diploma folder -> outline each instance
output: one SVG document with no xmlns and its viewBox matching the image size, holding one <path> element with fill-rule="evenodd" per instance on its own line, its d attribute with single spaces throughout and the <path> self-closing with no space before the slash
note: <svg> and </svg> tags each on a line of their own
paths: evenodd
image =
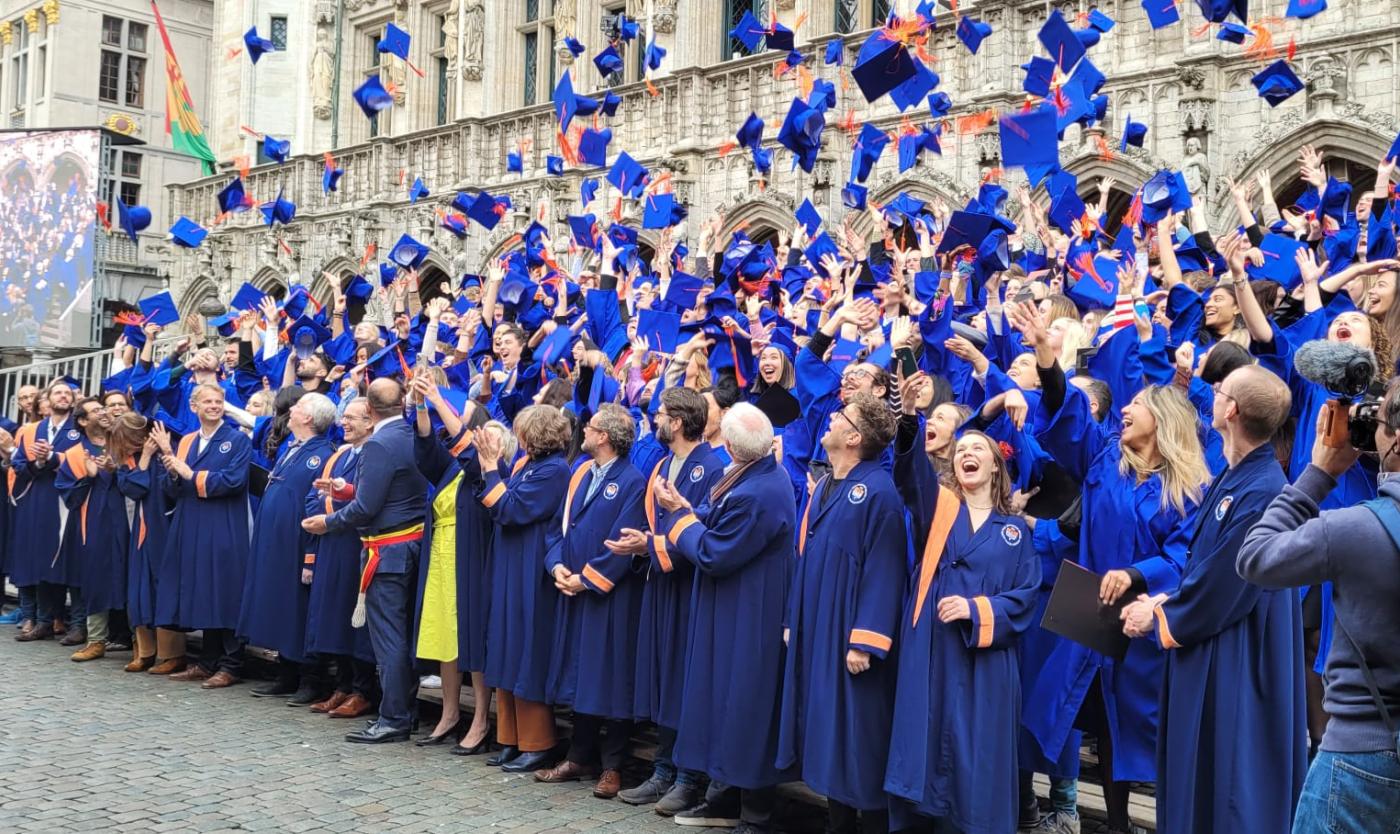
<svg viewBox="0 0 1400 834">
<path fill-rule="evenodd" d="M 248 486 L 249 492 L 254 496 L 261 498 L 264 494 L 268 485 L 270 476 L 270 470 L 256 464 L 249 464 Z"/>
<path fill-rule="evenodd" d="M 1122 609 L 1135 598 L 1131 591 L 1125 593 L 1113 606 L 1100 603 L 1099 594 L 1102 577 L 1072 561 L 1064 560 L 1052 589 L 1041 624 L 1046 629 L 1117 661 L 1123 661 L 1131 639 L 1123 633 L 1120 617 Z"/>
</svg>

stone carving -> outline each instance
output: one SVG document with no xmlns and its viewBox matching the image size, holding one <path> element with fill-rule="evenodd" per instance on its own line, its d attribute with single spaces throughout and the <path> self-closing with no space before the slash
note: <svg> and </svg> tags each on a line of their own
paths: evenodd
<svg viewBox="0 0 1400 834">
<path fill-rule="evenodd" d="M 37 34 L 39 27 L 39 9 L 30 9 L 24 13 L 23 18 L 26 24 L 28 31 L 32 34 Z"/>
<path fill-rule="evenodd" d="M 1213 114 L 1213 101 L 1202 99 L 1190 99 L 1181 102 L 1180 109 L 1185 129 L 1190 130 L 1208 130 L 1212 128 Z"/>
<path fill-rule="evenodd" d="M 336 3 L 331 0 L 316 0 L 314 11 L 314 22 L 319 26 L 327 26 L 333 24 L 335 20 Z"/>
<path fill-rule="evenodd" d="M 47 24 L 50 26 L 56 25 L 59 21 L 59 0 L 45 0 L 41 7 L 46 19 Z"/>
<path fill-rule="evenodd" d="M 677 16 L 677 0 L 654 0 L 652 19 L 652 27 L 657 33 L 668 34 L 675 32 Z"/>
<path fill-rule="evenodd" d="M 484 69 L 485 9 L 483 0 L 463 0 L 461 15 L 461 35 L 464 47 L 461 71 L 464 78 L 474 81 L 481 81 Z"/>
<path fill-rule="evenodd" d="M 556 0 L 554 7 L 554 30 L 558 38 L 554 46 L 557 60 L 565 66 L 572 64 L 574 59 L 574 55 L 565 44 L 565 38 L 576 35 L 577 9 L 575 0 Z"/>
<path fill-rule="evenodd" d="M 1192 66 L 1184 66 L 1177 69 L 1177 78 L 1182 84 L 1188 88 L 1198 90 L 1203 89 L 1205 82 L 1205 74 L 1200 68 Z"/>
<path fill-rule="evenodd" d="M 329 45 L 330 34 L 326 28 L 318 26 L 316 36 L 316 46 L 310 61 L 309 78 L 313 104 L 313 114 L 317 119 L 326 120 L 330 118 L 332 111 L 332 96 L 334 72 L 334 59 Z"/>
<path fill-rule="evenodd" d="M 795 4 L 795 0 L 775 0 L 775 4 L 778 11 L 787 11 L 793 9 Z"/>
<path fill-rule="evenodd" d="M 1203 150 L 1201 140 L 1197 137 L 1191 137 L 1186 140 L 1185 149 L 1185 156 L 1182 161 L 1179 169 L 1191 195 L 1198 196 L 1205 192 L 1210 180 L 1209 160 Z"/>
<path fill-rule="evenodd" d="M 441 31 L 442 33 L 444 55 L 448 63 L 448 77 L 456 76 L 458 69 L 458 56 L 460 39 L 461 11 L 462 0 L 452 0 L 445 12 Z"/>
</svg>

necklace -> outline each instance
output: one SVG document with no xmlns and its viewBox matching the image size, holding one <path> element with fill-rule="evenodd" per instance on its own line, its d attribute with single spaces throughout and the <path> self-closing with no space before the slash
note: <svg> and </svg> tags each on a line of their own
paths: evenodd
<svg viewBox="0 0 1400 834">
<path fill-rule="evenodd" d="M 990 510 L 995 509 L 993 505 L 982 506 L 971 504 L 970 502 L 966 502 L 967 506 L 972 509 L 985 510 Z"/>
</svg>

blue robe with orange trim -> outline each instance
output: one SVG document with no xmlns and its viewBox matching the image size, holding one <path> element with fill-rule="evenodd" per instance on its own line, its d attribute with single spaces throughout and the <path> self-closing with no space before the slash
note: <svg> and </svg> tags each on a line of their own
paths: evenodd
<svg viewBox="0 0 1400 834">
<path fill-rule="evenodd" d="M 634 714 L 637 719 L 653 721 L 660 726 L 675 730 L 680 720 L 680 702 L 685 680 L 685 648 L 687 644 L 695 569 L 690 560 L 670 555 L 663 536 L 648 536 L 649 569 L 643 590 L 637 637 L 637 657 Z M 679 493 L 695 507 L 706 502 L 714 485 L 723 474 L 725 464 L 703 440 L 685 459 L 674 484 Z M 667 454 L 652 471 L 643 503 L 650 531 L 657 532 L 666 530 L 674 514 L 655 502 L 653 491 L 655 479 L 669 473 L 672 455 Z"/>
<path fill-rule="evenodd" d="M 127 597 L 127 555 L 129 531 L 125 499 L 117 489 L 115 473 L 100 470 L 93 476 L 88 475 L 86 461 L 102 454 L 103 448 L 85 436 L 66 451 L 55 478 L 55 486 L 69 510 L 61 560 L 81 571 L 78 580 L 88 612 L 99 612 L 124 609 Z"/>
<path fill-rule="evenodd" d="M 1307 770 L 1308 741 L 1300 603 L 1293 589 L 1270 591 L 1244 581 L 1236 572 L 1236 558 L 1247 532 L 1287 483 L 1270 445 L 1265 443 L 1218 477 L 1204 499 L 1181 584 L 1157 610 L 1156 637 L 1168 652 L 1160 712 L 1156 806 L 1157 831 L 1167 834 L 1218 831 L 1288 831 Z"/>
<path fill-rule="evenodd" d="M 1109 570 L 1135 568 L 1146 581 L 1148 595 L 1176 589 L 1194 524 L 1195 504 L 1188 502 L 1185 516 L 1163 500 L 1163 483 L 1156 473 L 1138 484 L 1134 475 L 1123 476 L 1119 470 L 1121 452 L 1116 429 L 1110 429 L 1092 419 L 1086 394 L 1068 385 L 1064 403 L 1039 435 L 1039 442 L 1071 477 L 1084 483 L 1077 563 L 1100 575 Z M 1058 758 L 1074 728 L 1074 722 L 1091 683 L 1098 677 L 1113 737 L 1113 780 L 1154 782 L 1156 777 L 1157 711 L 1165 657 L 1150 640 L 1133 640 L 1122 663 L 1058 636 L 1026 703 L 1022 722 L 1048 759 Z"/>
<path fill-rule="evenodd" d="M 694 511 L 674 513 L 663 534 L 672 559 L 685 558 L 697 567 L 686 653 L 686 674 L 674 760 L 679 767 L 703 772 L 726 785 L 753 790 L 785 781 L 786 774 L 776 767 L 784 647 L 782 629 L 795 552 L 796 513 L 789 476 L 770 454 L 754 462 L 720 498 L 694 507 Z"/>
<path fill-rule="evenodd" d="M 55 486 L 55 478 L 62 453 L 79 442 L 82 435 L 75 426 L 75 419 L 70 415 L 55 434 L 52 443 L 53 455 L 45 461 L 34 460 L 33 442 L 48 437 L 50 418 L 22 426 L 16 436 L 16 446 L 11 458 L 11 501 L 14 506 L 10 539 L 13 554 L 10 560 L 11 580 L 17 587 L 35 586 L 42 582 L 65 585 L 78 583 L 79 572 L 76 564 L 70 565 L 62 558 L 60 550 L 67 511 Z"/>
<path fill-rule="evenodd" d="M 571 705 L 580 713 L 612 719 L 631 719 L 633 710 L 637 636 L 646 563 L 639 558 L 612 553 L 602 542 L 617 539 L 624 528 L 642 529 L 646 521 L 642 505 L 647 481 L 627 459 L 617 457 L 602 478 L 601 484 L 588 499 L 589 488 L 596 477 L 590 460 L 581 461 L 572 477 L 563 522 L 564 535 L 554 544 L 545 560 L 546 574 L 561 564 L 580 577 L 585 590 L 571 597 L 556 591 L 555 633 L 548 685 L 549 703 Z"/>
<path fill-rule="evenodd" d="M 156 584 L 164 554 L 170 519 L 170 503 L 159 482 L 162 465 L 154 456 L 145 470 L 138 467 L 135 460 L 118 467 L 116 477 L 117 487 L 125 498 L 135 502 L 135 511 L 131 520 L 127 562 L 127 616 L 132 626 L 155 626 Z"/>
<path fill-rule="evenodd" d="M 877 460 L 858 463 L 841 482 L 831 486 L 828 475 L 817 484 L 799 526 L 797 567 L 788 604 L 788 638 L 777 765 L 781 768 L 799 766 L 802 779 L 818 793 L 859 810 L 884 810 L 888 802 L 883 787 L 893 708 L 895 676 L 893 643 L 906 584 L 906 534 L 904 508 L 892 479 Z M 854 648 L 871 654 L 871 668 L 855 676 L 846 669 L 846 653 Z"/>
<path fill-rule="evenodd" d="M 433 486 L 432 496 L 445 487 L 460 473 L 463 481 L 458 486 L 455 514 L 455 569 L 457 614 L 456 623 L 458 651 L 457 666 L 463 672 L 484 672 L 487 655 L 487 632 L 491 600 L 490 552 L 495 526 L 487 509 L 481 504 L 482 484 L 481 471 L 474 446 L 470 445 L 470 436 L 465 428 L 445 444 L 436 434 L 426 438 L 415 435 L 415 455 L 419 470 Z M 415 643 L 421 621 L 423 602 L 432 554 L 432 499 L 430 494 L 423 544 L 420 552 L 426 560 L 419 573 L 414 629 Z"/>
<path fill-rule="evenodd" d="M 359 590 L 362 544 L 357 531 L 349 529 L 312 537 L 307 551 L 302 558 L 303 567 L 312 568 L 313 576 L 308 596 L 305 633 L 305 653 L 309 655 L 330 655 L 350 656 L 372 663 L 374 656 L 367 628 L 355 629 L 351 624 Z M 347 489 L 339 496 L 323 496 L 313 489 L 309 491 L 306 500 L 306 515 L 333 514 L 353 501 L 355 481 L 358 469 L 358 455 L 347 445 L 337 450 L 323 466 L 321 476 L 344 480 Z"/>
<path fill-rule="evenodd" d="M 254 645 L 277 651 L 280 658 L 299 663 L 305 660 L 305 626 L 310 588 L 300 581 L 305 554 L 310 548 L 310 535 L 301 529 L 301 522 L 306 516 L 306 497 L 336 448 L 325 435 L 316 435 L 296 446 L 286 445 L 270 474 L 254 523 L 236 633 Z"/>
<path fill-rule="evenodd" d="M 896 455 L 896 480 L 908 511 L 921 558 L 899 623 L 897 684 L 892 735 L 884 787 L 893 797 L 891 824 L 902 827 L 910 814 L 948 818 L 963 834 L 1007 834 L 1016 830 L 1018 718 L 1021 708 L 1017 645 L 1019 636 L 1030 626 L 1040 581 L 1040 565 L 1028 531 L 1019 517 L 993 512 L 974 531 L 967 508 L 940 484 L 921 447 Z M 938 601 L 951 596 L 966 598 L 971 617 L 946 623 L 938 619 Z M 940 502 L 949 524 L 942 548 L 931 534 Z"/>
<path fill-rule="evenodd" d="M 491 550 L 492 590 L 487 641 L 486 683 L 529 701 L 545 703 L 555 620 L 555 598 L 558 593 L 544 567 L 545 557 L 561 534 L 561 512 L 569 478 L 569 465 L 561 452 L 536 460 L 525 459 L 519 469 L 502 477 L 505 462 L 483 475 L 482 500 L 496 524 Z"/>
<path fill-rule="evenodd" d="M 156 624 L 190 630 L 211 628 L 236 629 L 250 549 L 248 487 L 251 441 L 241 432 L 226 424 L 220 426 L 200 453 L 197 432 L 183 437 L 175 454 L 195 471 L 193 479 L 184 479 L 162 470 L 161 482 L 174 507 L 157 583 Z"/>
</svg>

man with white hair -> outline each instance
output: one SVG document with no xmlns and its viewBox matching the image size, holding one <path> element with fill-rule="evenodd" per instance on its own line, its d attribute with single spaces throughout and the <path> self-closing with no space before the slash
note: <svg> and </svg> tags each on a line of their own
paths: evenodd
<svg viewBox="0 0 1400 834">
<path fill-rule="evenodd" d="M 668 511 L 665 528 L 651 531 L 651 538 L 664 538 L 668 552 L 692 562 L 697 569 L 675 758 L 677 766 L 707 773 L 712 781 L 704 802 L 675 816 L 677 824 L 691 826 L 735 826 L 744 833 L 770 831 L 776 784 L 785 779 L 775 766 L 783 659 L 782 629 L 794 549 L 796 516 L 790 480 L 773 455 L 773 428 L 768 418 L 753 405 L 738 402 L 724 415 L 720 433 L 733 463 L 711 491 L 708 502 L 695 509 L 668 480 L 658 480 L 654 488 L 656 501 Z"/>
<path fill-rule="evenodd" d="M 311 673 L 305 648 L 305 627 L 310 588 L 302 582 L 302 565 L 311 544 L 300 526 L 307 513 L 307 497 L 336 447 L 326 435 L 338 416 L 335 404 L 322 393 L 304 393 L 290 409 L 287 425 L 292 437 L 270 472 L 254 526 L 249 567 L 245 575 L 237 634 L 249 643 L 279 652 L 278 679 L 251 691 L 255 697 L 290 697 L 289 706 L 308 706 L 325 698 L 328 686 Z"/>
</svg>

